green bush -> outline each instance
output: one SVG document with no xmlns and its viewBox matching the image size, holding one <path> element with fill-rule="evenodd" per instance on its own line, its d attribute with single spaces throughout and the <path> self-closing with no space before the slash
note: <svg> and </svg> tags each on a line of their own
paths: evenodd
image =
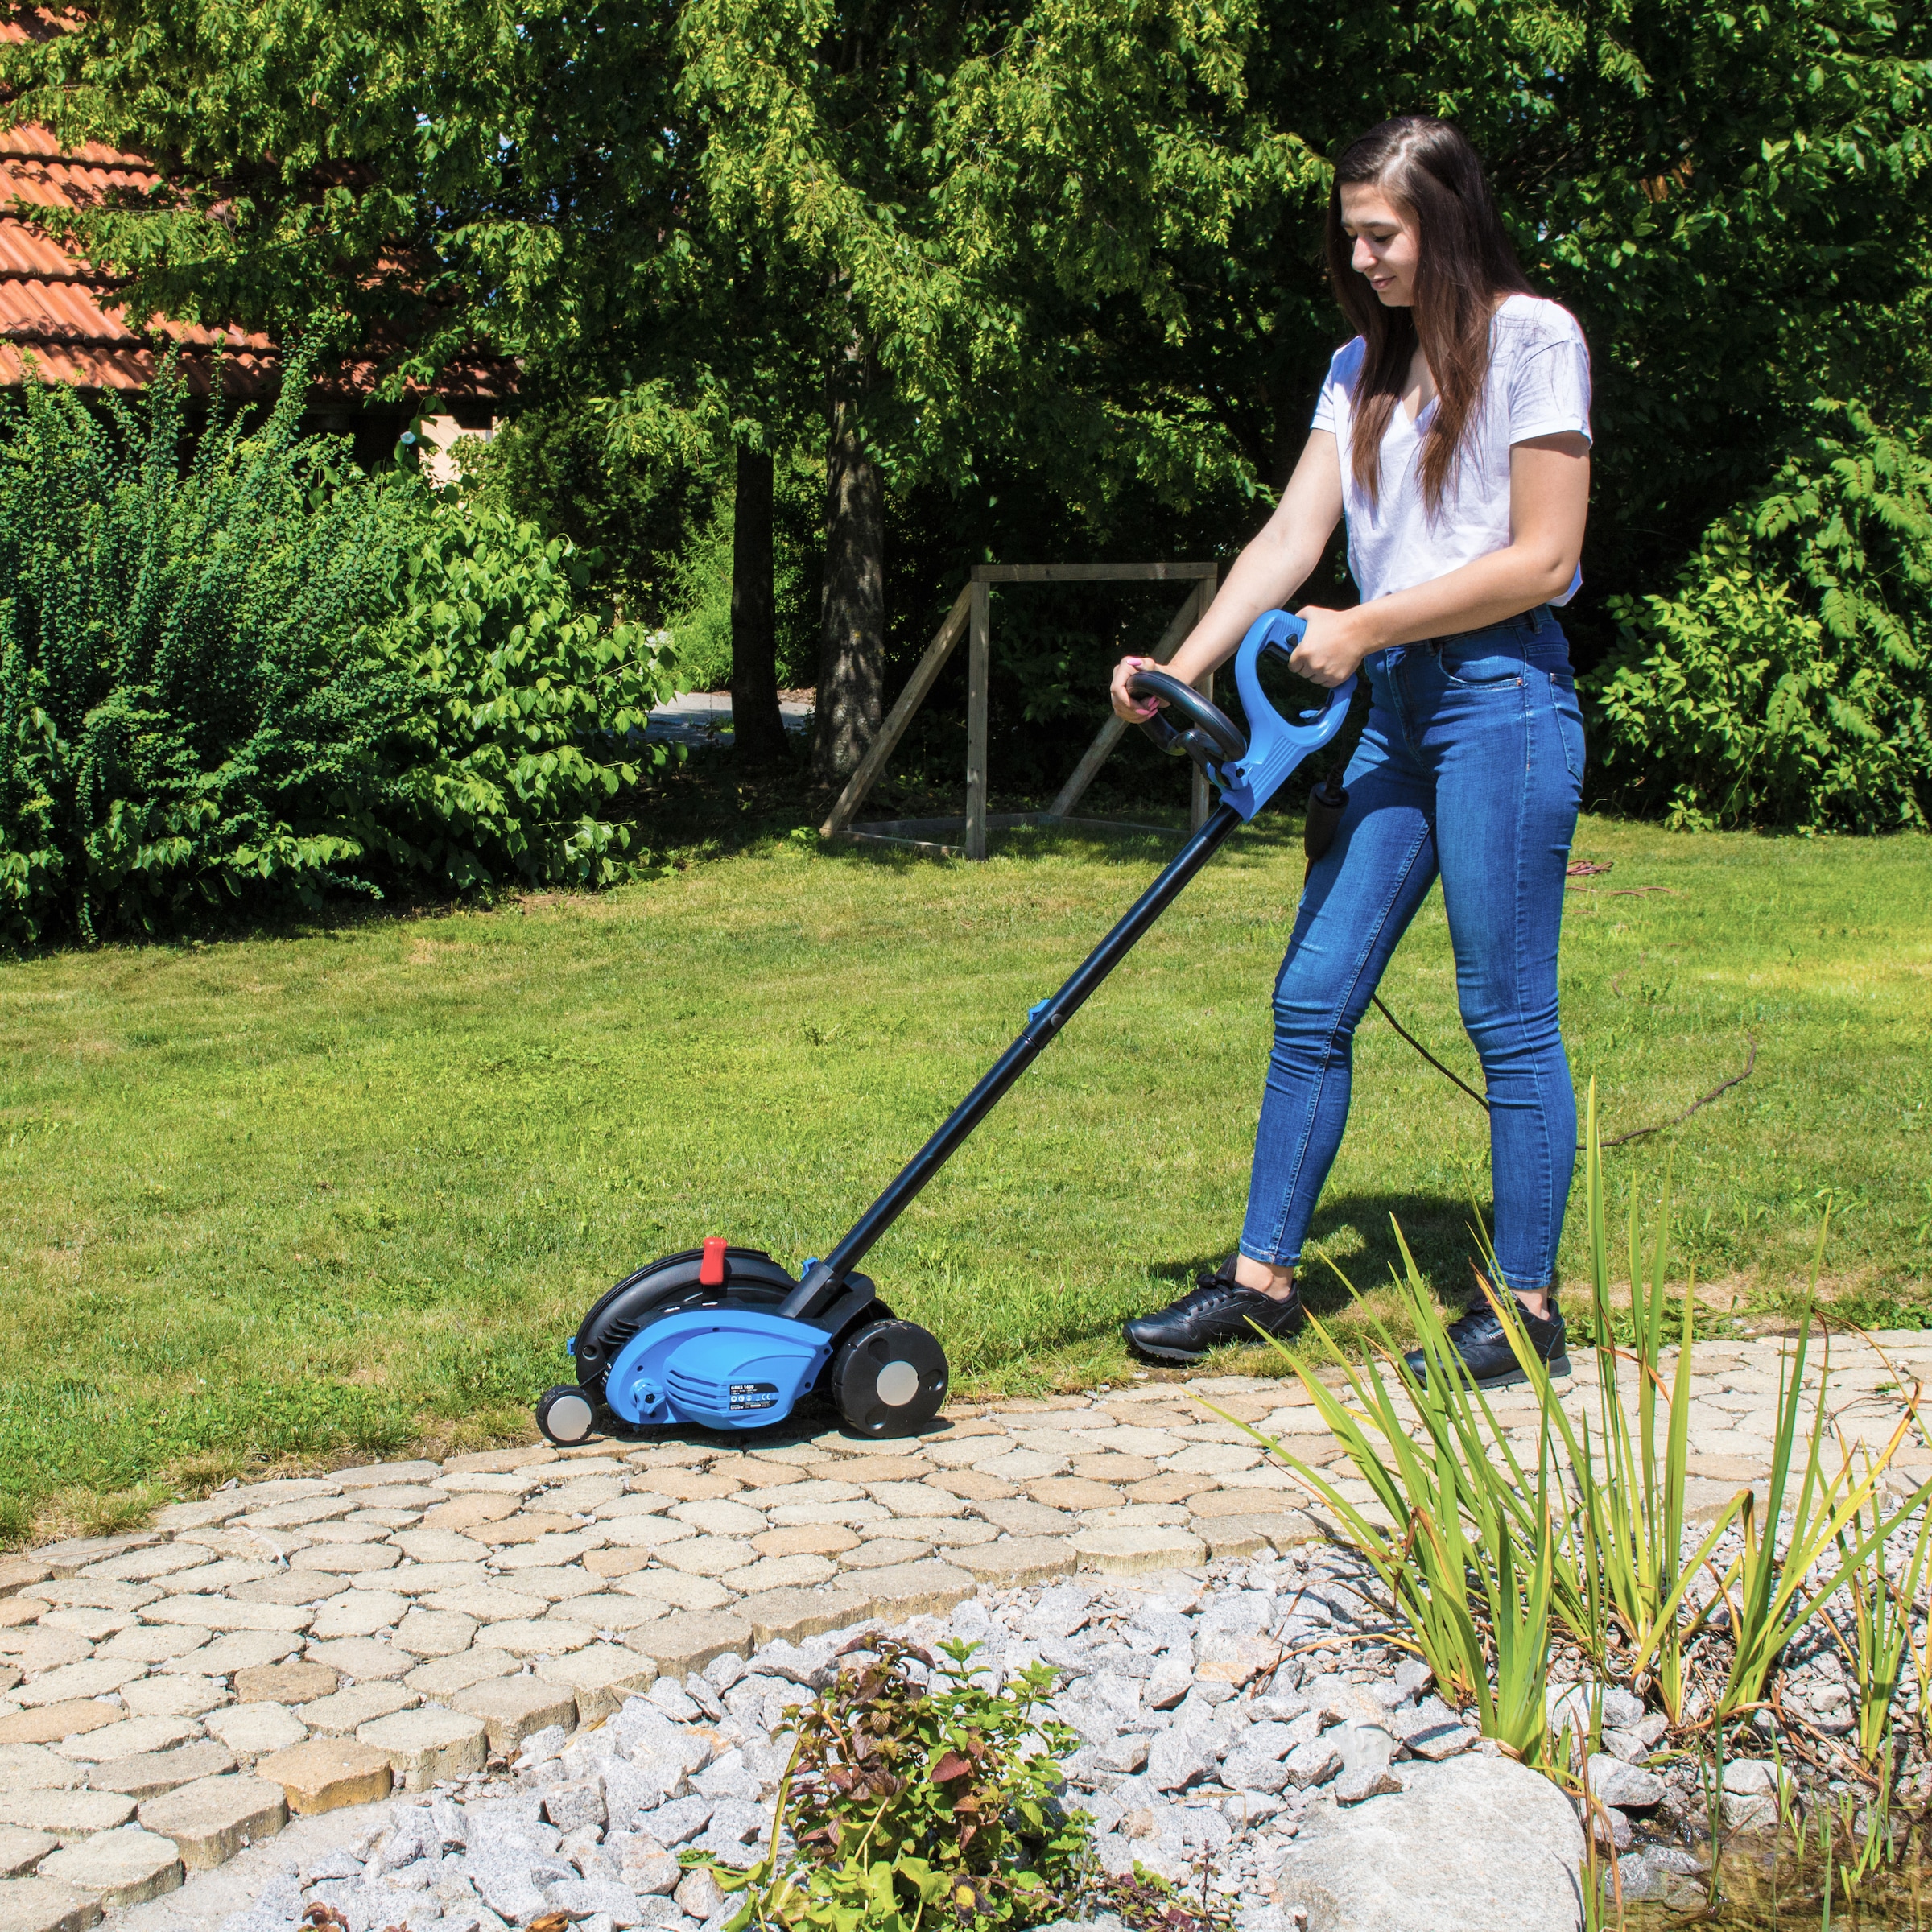
<svg viewBox="0 0 1932 1932">
<path fill-rule="evenodd" d="M 224 903 L 249 910 L 347 892 L 375 896 L 411 875 L 458 890 L 495 877 L 597 882 L 613 876 L 628 835 L 597 814 L 634 772 L 642 712 L 671 683 L 667 658 L 642 632 L 578 606 L 592 559 L 500 514 L 472 515 L 407 471 L 364 474 L 341 440 L 299 436 L 300 379 L 256 429 L 213 418 L 189 447 L 184 384 L 171 373 L 144 398 L 90 409 L 68 390 L 35 383 L 0 404 L 0 939 L 25 944 L 55 935 L 175 928 Z"/>
<path fill-rule="evenodd" d="M 1596 740 L 1612 795 L 1683 828 L 1748 825 L 1880 830 L 1927 828 L 1932 808 L 1932 472 L 1923 428 L 1911 439 L 1889 435 L 1858 406 L 1821 405 L 1824 423 L 1810 448 L 1786 463 L 1769 489 L 1714 522 L 1681 576 L 1675 597 L 1612 597 L 1619 647 L 1585 685 L 1596 701 Z"/>
</svg>

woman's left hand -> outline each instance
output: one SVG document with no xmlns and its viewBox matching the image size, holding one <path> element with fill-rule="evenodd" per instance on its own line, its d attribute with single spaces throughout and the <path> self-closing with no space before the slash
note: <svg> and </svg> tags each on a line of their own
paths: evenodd
<svg viewBox="0 0 1932 1932">
<path fill-rule="evenodd" d="M 1336 688 L 1354 675 L 1373 645 L 1360 636 L 1360 609 L 1339 610 L 1307 605 L 1295 613 L 1307 626 L 1304 636 L 1290 656 L 1291 669 L 1323 687 Z"/>
</svg>

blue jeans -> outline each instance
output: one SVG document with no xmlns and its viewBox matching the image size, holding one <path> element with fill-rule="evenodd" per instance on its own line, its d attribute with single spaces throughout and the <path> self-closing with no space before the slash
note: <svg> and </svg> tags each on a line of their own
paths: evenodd
<svg viewBox="0 0 1932 1932">
<path fill-rule="evenodd" d="M 1298 1264 L 1312 1212 L 1340 1144 L 1350 1104 L 1352 1037 L 1393 952 L 1439 873 L 1454 953 L 1461 1018 L 1481 1059 L 1490 1107 L 1495 1244 L 1502 1282 L 1514 1291 L 1534 1293 L 1551 1286 L 1577 1142 L 1575 1094 L 1558 1026 L 1557 966 L 1566 868 L 1579 805 L 1584 735 L 1563 633 L 1547 606 L 1484 630 L 1383 650 L 1365 663 L 1373 707 L 1344 779 L 1349 798 L 1332 846 L 1311 869 L 1274 994 L 1275 1025 L 1241 1252 L 1263 1263 Z"/>
</svg>

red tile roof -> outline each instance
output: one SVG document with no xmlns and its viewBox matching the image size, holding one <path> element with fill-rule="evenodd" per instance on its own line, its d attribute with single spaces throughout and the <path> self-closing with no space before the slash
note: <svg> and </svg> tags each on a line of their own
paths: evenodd
<svg viewBox="0 0 1932 1932">
<path fill-rule="evenodd" d="M 47 127 L 30 123 L 0 131 L 0 387 L 19 385 L 29 374 L 87 389 L 139 390 L 153 381 L 158 357 L 178 349 L 191 391 L 206 394 L 219 365 L 225 394 L 243 398 L 273 394 L 279 386 L 281 357 L 270 336 L 233 328 L 218 330 L 155 318 L 147 331 L 131 325 L 114 295 L 117 279 L 97 270 L 14 212 L 18 204 L 52 209 L 94 207 L 114 188 L 151 189 L 159 176 L 144 158 L 91 142 L 64 152 Z M 435 387 L 446 400 L 486 400 L 507 396 L 515 386 L 514 367 L 502 360 L 479 357 L 446 370 Z M 380 358 L 372 353 L 350 359 L 316 380 L 316 391 L 324 398 L 349 400 L 369 395 L 381 373 Z M 20 39 L 19 27 L 0 22 L 0 38 Z"/>
</svg>

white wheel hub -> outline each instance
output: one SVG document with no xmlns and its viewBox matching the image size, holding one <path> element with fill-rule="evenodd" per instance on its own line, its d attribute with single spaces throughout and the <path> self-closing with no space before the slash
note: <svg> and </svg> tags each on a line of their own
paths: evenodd
<svg viewBox="0 0 1932 1932">
<path fill-rule="evenodd" d="M 890 1406 L 898 1407 L 910 1403 L 919 1392 L 919 1373 L 912 1363 L 902 1360 L 890 1362 L 880 1369 L 876 1385 L 879 1402 Z"/>
</svg>

